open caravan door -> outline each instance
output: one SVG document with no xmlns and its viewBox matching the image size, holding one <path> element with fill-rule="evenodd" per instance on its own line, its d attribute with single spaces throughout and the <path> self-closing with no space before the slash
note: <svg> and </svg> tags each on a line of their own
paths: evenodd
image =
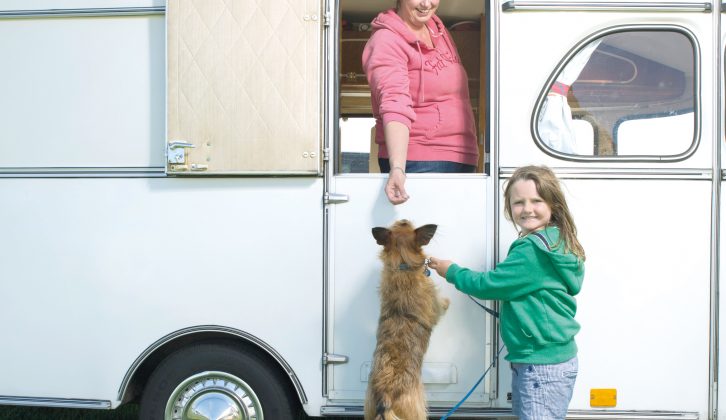
<svg viewBox="0 0 726 420">
<path fill-rule="evenodd" d="M 288 1 L 268 0 L 223 2 L 195 0 L 170 0 L 167 6 L 168 54 L 168 97 L 167 172 L 171 174 L 286 174 L 321 174 L 321 43 L 322 25 L 320 0 Z"/>
<path fill-rule="evenodd" d="M 333 148 L 327 211 L 329 231 L 329 264 L 325 370 L 325 387 L 329 404 L 321 412 L 326 415 L 361 414 L 375 345 L 379 310 L 378 289 L 382 264 L 378 257 L 381 250 L 371 232 L 372 227 L 388 227 L 400 219 L 407 219 L 417 227 L 426 224 L 436 224 L 439 228 L 423 252 L 442 258 L 451 258 L 464 265 L 481 270 L 486 269 L 491 261 L 491 217 L 493 205 L 491 198 L 495 193 L 491 177 L 484 173 L 481 161 L 476 174 L 408 174 L 406 186 L 410 199 L 402 205 L 393 206 L 382 191 L 388 175 L 379 173 L 376 145 L 371 141 L 373 121 L 369 99 L 370 93 L 360 66 L 360 53 L 370 32 L 344 29 L 342 35 L 341 68 L 340 138 Z M 423 363 L 423 379 L 431 414 L 444 414 L 467 393 L 490 364 L 494 346 L 493 319 L 474 303 L 432 271 L 431 277 L 443 296 L 451 299 L 450 307 L 433 330 L 430 344 Z M 480 116 L 479 131 L 483 139 L 483 108 L 480 104 L 479 82 L 480 34 L 478 25 L 484 4 L 473 3 L 477 30 L 452 33 L 465 66 L 471 62 L 474 66 L 467 68 L 475 113 Z M 490 406 L 496 375 L 490 375 L 476 389 L 459 412 L 470 412 Z M 350 4 L 342 12 L 342 17 L 355 16 L 353 8 L 365 6 Z"/>
</svg>

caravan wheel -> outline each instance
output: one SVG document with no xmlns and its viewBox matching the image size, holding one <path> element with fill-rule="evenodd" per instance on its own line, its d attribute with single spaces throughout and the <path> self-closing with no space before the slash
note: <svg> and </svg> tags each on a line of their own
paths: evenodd
<svg viewBox="0 0 726 420">
<path fill-rule="evenodd" d="M 296 419 L 296 403 L 292 401 L 281 376 L 268 361 L 256 355 L 239 350 L 228 344 L 210 344 L 197 345 L 177 351 L 166 358 L 151 375 L 142 396 L 140 414 L 141 420 L 216 420 L 220 419 L 239 420 L 289 420 Z"/>
</svg>

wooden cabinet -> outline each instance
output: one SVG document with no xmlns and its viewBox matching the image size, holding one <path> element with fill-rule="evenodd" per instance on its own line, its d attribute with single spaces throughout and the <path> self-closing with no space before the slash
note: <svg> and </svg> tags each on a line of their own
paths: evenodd
<svg viewBox="0 0 726 420">
<path fill-rule="evenodd" d="M 341 84 L 345 86 L 367 85 L 366 77 L 362 69 L 362 54 L 366 43 L 371 35 L 371 31 L 342 31 L 341 42 L 341 61 L 340 70 Z"/>
<path fill-rule="evenodd" d="M 463 65 L 467 73 L 469 84 L 469 91 L 472 107 L 476 115 L 480 104 L 478 100 L 480 85 L 480 57 L 481 51 L 480 44 L 480 31 L 468 31 L 454 31 L 450 32 L 453 40 L 456 45 Z"/>
<path fill-rule="evenodd" d="M 341 52 L 340 75 L 341 97 L 340 103 L 341 109 L 341 115 L 371 115 L 370 90 L 364 73 L 362 67 L 362 54 L 366 43 L 370 36 L 371 31 L 342 31 L 341 42 Z"/>
</svg>

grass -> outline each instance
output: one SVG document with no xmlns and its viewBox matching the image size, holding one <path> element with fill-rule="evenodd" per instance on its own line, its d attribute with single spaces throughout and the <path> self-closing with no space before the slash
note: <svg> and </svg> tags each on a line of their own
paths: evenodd
<svg viewBox="0 0 726 420">
<path fill-rule="evenodd" d="M 122 407 L 116 410 L 85 410 L 75 409 L 53 408 L 20 407 L 10 406 L 0 407 L 0 419 L 3 420 L 138 420 L 138 406 L 130 404 Z"/>
</svg>

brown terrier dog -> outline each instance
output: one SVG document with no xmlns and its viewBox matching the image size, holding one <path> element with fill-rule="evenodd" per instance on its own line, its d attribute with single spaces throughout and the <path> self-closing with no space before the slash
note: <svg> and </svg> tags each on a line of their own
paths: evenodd
<svg viewBox="0 0 726 420">
<path fill-rule="evenodd" d="M 449 305 L 449 299 L 439 297 L 436 287 L 430 278 L 422 246 L 427 245 L 437 229 L 437 225 L 425 225 L 415 229 L 408 220 L 400 220 L 388 229 L 380 227 L 373 228 L 372 233 L 378 244 L 384 247 L 380 255 L 384 265 L 379 290 L 381 305 L 374 358 L 370 373 L 364 412 L 366 420 L 425 420 L 427 413 L 424 386 L 421 380 L 421 373 L 424 354 L 427 350 L 432 329 Z"/>
</svg>

